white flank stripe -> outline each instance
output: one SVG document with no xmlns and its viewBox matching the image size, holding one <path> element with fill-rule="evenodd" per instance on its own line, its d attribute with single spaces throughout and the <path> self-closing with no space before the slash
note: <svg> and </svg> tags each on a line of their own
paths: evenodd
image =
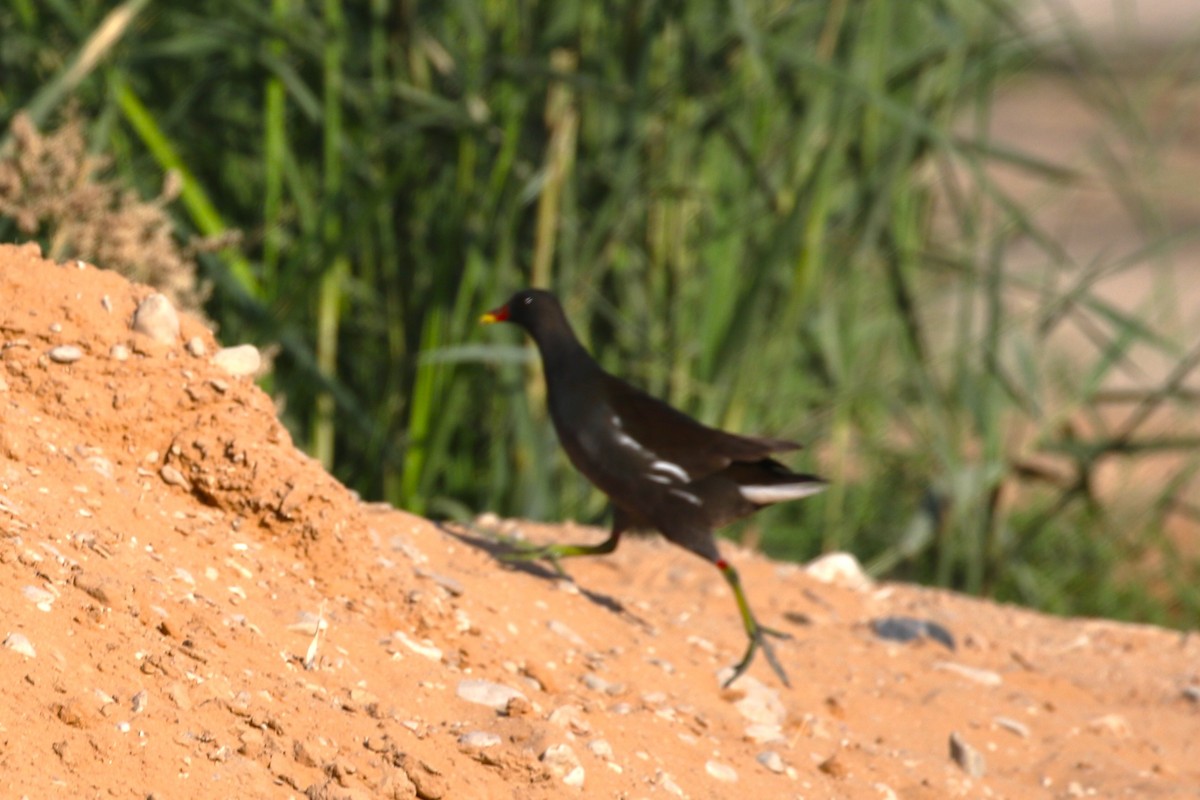
<svg viewBox="0 0 1200 800">
<path fill-rule="evenodd" d="M 697 506 L 701 506 L 702 502 L 699 497 L 689 492 L 677 488 L 673 488 L 668 490 L 670 494 L 679 497 L 687 502 Z"/>
<path fill-rule="evenodd" d="M 617 432 L 616 437 L 619 444 L 636 452 L 645 455 L 650 453 L 636 440 L 632 437 L 622 432 Z"/>
<path fill-rule="evenodd" d="M 671 462 L 660 460 L 655 460 L 650 465 L 651 470 L 668 474 L 678 478 L 682 482 L 690 482 L 690 477 L 686 471 L 678 465 Z"/>
<path fill-rule="evenodd" d="M 805 482 L 794 484 L 762 485 L 740 486 L 739 490 L 743 497 L 753 503 L 763 505 L 808 497 L 824 491 L 827 485 L 822 483 Z"/>
<path fill-rule="evenodd" d="M 673 482 L 672 478 L 664 475 L 648 474 L 645 476 L 650 480 L 660 484 L 669 484 Z"/>
</svg>

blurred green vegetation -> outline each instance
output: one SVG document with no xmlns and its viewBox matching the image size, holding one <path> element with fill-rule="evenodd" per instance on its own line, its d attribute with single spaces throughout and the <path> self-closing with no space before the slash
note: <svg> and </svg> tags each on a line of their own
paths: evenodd
<svg viewBox="0 0 1200 800">
<path fill-rule="evenodd" d="M 222 339 L 281 345 L 268 384 L 297 440 L 358 492 L 426 515 L 464 517 L 489 508 L 506 515 L 600 521 L 605 502 L 568 467 L 544 413 L 535 357 L 516 331 L 478 330 L 477 316 L 526 284 L 553 287 L 601 363 L 711 424 L 810 442 L 796 466 L 825 474 L 833 488 L 818 499 L 768 510 L 743 530 L 776 556 L 799 559 L 848 548 L 878 573 L 916 579 L 1059 610 L 1185 623 L 1197 610 L 1193 558 L 1162 535 L 1165 518 L 1191 508 L 1182 497 L 1197 470 L 1196 441 L 1146 434 L 1140 421 L 1109 426 L 1099 393 L 1135 348 L 1147 348 L 1180 365 L 1175 385 L 1155 386 L 1138 400 L 1148 413 L 1188 401 L 1178 390 L 1198 355 L 1172 335 L 1103 301 L 1095 282 L 1138 261 L 1131 253 L 1102 264 L 1072 265 L 1033 215 L 991 179 L 997 163 L 1051 184 L 1072 179 L 1068 171 L 995 146 L 986 136 L 994 90 L 1040 59 L 1010 0 L 889 0 L 622 2 L 237 2 L 167 3 L 15 0 L 0 10 L 0 123 L 23 111 L 44 129 L 73 102 L 87 118 L 90 146 L 113 156 L 120 179 L 151 197 L 171 169 L 184 181 L 176 212 L 181 234 L 242 233 L 241 244 L 202 258 Z M 1096 495 L 1092 478 L 1100 464 L 1165 451 L 1179 456 L 1166 480 L 1143 491 L 1141 515 Z M 1050 336 L 1082 319 L 1103 345 L 1088 363 L 1055 361 Z M 1014 271 L 1004 257 L 1016 240 L 1033 246 L 1043 266 Z M 0 221 L 0 238 L 21 238 L 12 220 Z"/>
</svg>

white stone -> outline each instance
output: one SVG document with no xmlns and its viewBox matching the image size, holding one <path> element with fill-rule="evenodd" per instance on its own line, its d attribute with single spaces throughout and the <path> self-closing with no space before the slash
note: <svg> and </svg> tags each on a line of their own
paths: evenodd
<svg viewBox="0 0 1200 800">
<path fill-rule="evenodd" d="M 459 682 L 456 692 L 457 696 L 465 701 L 490 707 L 498 711 L 502 711 L 506 709 L 510 700 L 517 698 L 527 700 L 524 694 L 520 691 L 504 685 L 478 679 L 465 679 Z"/>
<path fill-rule="evenodd" d="M 213 363 L 230 374 L 236 376 L 247 376 L 255 374 L 261 367 L 262 363 L 261 354 L 255 346 L 247 344 L 223 348 L 213 356 Z"/>
<path fill-rule="evenodd" d="M 132 326 L 135 331 L 146 335 L 158 342 L 165 344 L 174 344 L 178 339 L 180 332 L 180 325 L 177 312 L 168 298 L 161 294 L 156 293 L 150 295 L 141 302 L 135 312 Z"/>
<path fill-rule="evenodd" d="M 708 760 L 705 764 L 705 769 L 708 775 L 719 781 L 726 783 L 733 783 L 738 781 L 738 774 L 734 768 L 728 765 L 712 760 Z"/>
<path fill-rule="evenodd" d="M 826 554 L 809 563 L 805 568 L 806 572 L 813 577 L 824 582 L 843 586 L 854 589 L 865 590 L 871 587 L 872 581 L 866 574 L 857 559 L 851 554 L 843 552 L 835 552 Z"/>
</svg>

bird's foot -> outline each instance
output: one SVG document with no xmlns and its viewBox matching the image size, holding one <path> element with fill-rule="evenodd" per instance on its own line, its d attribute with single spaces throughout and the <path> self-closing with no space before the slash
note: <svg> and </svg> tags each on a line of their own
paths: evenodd
<svg viewBox="0 0 1200 800">
<path fill-rule="evenodd" d="M 792 639 L 791 635 L 785 632 L 755 624 L 753 631 L 748 631 L 749 643 L 743 657 L 734 667 L 732 675 L 722 684 L 722 688 L 727 688 L 739 678 L 749 667 L 757 650 L 761 649 L 768 663 L 783 685 L 790 688 L 790 682 L 776 655 L 773 647 L 767 637 L 773 637 L 783 639 Z"/>
</svg>

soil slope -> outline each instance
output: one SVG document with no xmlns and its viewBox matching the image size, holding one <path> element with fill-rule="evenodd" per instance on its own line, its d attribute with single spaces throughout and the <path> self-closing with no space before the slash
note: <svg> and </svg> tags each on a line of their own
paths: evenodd
<svg viewBox="0 0 1200 800">
<path fill-rule="evenodd" d="M 732 598 L 714 568 L 656 539 L 629 540 L 611 557 L 569 562 L 573 583 L 534 566 L 517 569 L 497 562 L 496 529 L 538 540 L 600 539 L 603 531 L 481 519 L 471 528 L 442 527 L 401 511 L 362 503 L 293 446 L 267 395 L 212 362 L 219 345 L 198 321 L 184 316 L 179 344 L 160 344 L 130 330 L 133 311 L 151 290 L 89 265 L 44 262 L 35 247 L 0 247 L 0 692 L 0 795 L 5 797 L 310 798 L 686 797 L 691 798 L 1196 797 L 1200 791 L 1200 643 L 1189 634 L 1099 620 L 1063 620 L 924 588 L 828 578 L 828 571 L 778 564 L 725 544 L 763 621 L 794 635 L 777 646 L 795 686 L 783 688 L 761 660 L 728 691 L 718 677 L 740 655 L 744 640 Z M 955 650 L 927 637 L 903 644 L 877 636 L 871 622 L 894 615 L 932 621 L 954 636 Z M 951 758 L 952 735 L 969 753 Z"/>
</svg>

